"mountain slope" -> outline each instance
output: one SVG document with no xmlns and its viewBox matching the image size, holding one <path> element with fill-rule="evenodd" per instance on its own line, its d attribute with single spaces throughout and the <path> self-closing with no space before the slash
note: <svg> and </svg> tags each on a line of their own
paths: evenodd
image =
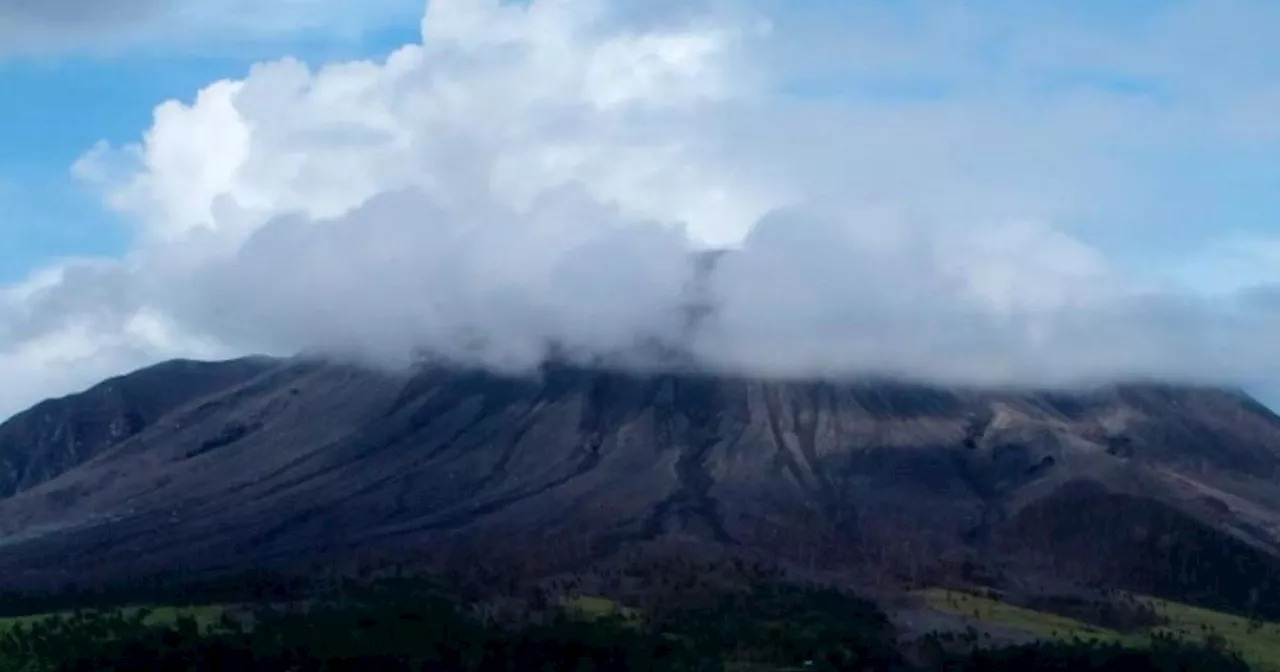
<svg viewBox="0 0 1280 672">
<path fill-rule="evenodd" d="M 173 361 L 106 381 L 81 394 L 44 402 L 0 425 L 0 497 L 5 497 L 53 478 L 141 432 L 174 409 L 193 400 L 234 386 L 267 370 L 272 364 L 262 357 L 218 363 Z"/>
<path fill-rule="evenodd" d="M 169 377 L 143 371 L 115 382 L 145 400 L 149 389 L 167 404 L 147 406 L 143 424 L 127 436 L 101 441 L 63 469 L 0 502 L 0 576 L 27 582 L 180 568 L 191 570 L 373 557 L 427 558 L 466 550 L 539 567 L 597 559 L 635 545 L 679 539 L 734 547 L 779 559 L 913 579 L 978 564 L 1007 581 L 1028 583 L 1040 577 L 1139 586 L 1174 593 L 1204 584 L 1168 579 L 1190 560 L 1180 548 L 1229 541 L 1239 562 L 1250 563 L 1262 584 L 1280 575 L 1274 563 L 1280 527 L 1280 419 L 1243 395 L 1229 391 L 1148 385 L 1121 386 L 1074 394 L 940 389 L 907 384 L 772 381 L 687 374 L 645 375 L 548 364 L 537 377 L 509 378 L 478 371 L 427 369 L 405 377 L 304 359 L 209 365 L 227 370 L 183 395 L 166 391 Z M 1151 544 L 1129 533 L 1161 524 L 1171 566 L 1155 579 L 1134 573 Z M 1091 525 L 1109 519 L 1113 531 L 1098 540 L 1096 560 L 1057 567 L 1044 559 L 1088 552 Z M 0 435 L 39 438 L 8 450 L 40 452 L 44 444 L 27 416 L 0 428 Z M 1072 512 L 1084 512 L 1096 523 L 1072 524 Z"/>
</svg>

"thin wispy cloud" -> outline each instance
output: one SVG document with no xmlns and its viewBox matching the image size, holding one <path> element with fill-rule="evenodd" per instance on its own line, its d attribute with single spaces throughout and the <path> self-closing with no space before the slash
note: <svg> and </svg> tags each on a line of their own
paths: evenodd
<svg viewBox="0 0 1280 672">
<path fill-rule="evenodd" d="M 195 53 L 207 54 L 230 53 L 250 48 L 260 51 L 322 37 L 325 41 L 361 39 L 365 34 L 411 18 L 421 7 L 419 0 L 364 0 L 354 3 L 332 0 L 277 0 L 269 2 L 241 0 L 0 0 L 0 58 L 77 56 L 144 52 L 152 54 Z"/>
</svg>

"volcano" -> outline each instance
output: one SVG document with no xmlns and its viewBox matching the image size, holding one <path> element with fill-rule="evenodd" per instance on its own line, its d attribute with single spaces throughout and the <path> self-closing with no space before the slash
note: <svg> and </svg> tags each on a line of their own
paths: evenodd
<svg viewBox="0 0 1280 672">
<path fill-rule="evenodd" d="M 666 544 L 695 545 L 855 575 L 914 581 L 960 574 L 1011 584 L 1050 582 L 1109 586 L 1212 603 L 1280 603 L 1280 418 L 1242 392 L 1220 389 L 1149 384 L 1115 385 L 1073 392 L 944 388 L 882 381 L 767 380 L 684 371 L 644 373 L 552 363 L 521 377 L 437 365 L 397 374 L 312 359 L 252 358 L 225 362 L 169 362 L 105 382 L 83 393 L 42 403 L 0 426 L 0 583 L 31 585 L 67 579 L 104 581 L 145 572 L 207 572 L 374 558 L 427 560 L 463 552 L 522 565 L 527 571 L 600 561 L 635 548 Z"/>
</svg>

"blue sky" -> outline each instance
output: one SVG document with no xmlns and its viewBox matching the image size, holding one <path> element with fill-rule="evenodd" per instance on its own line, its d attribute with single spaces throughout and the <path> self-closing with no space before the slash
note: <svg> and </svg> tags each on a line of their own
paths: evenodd
<svg viewBox="0 0 1280 672">
<path fill-rule="evenodd" d="M 175 61 L 122 57 L 108 59 L 72 57 L 60 58 L 11 59 L 0 64 L 0 85 L 6 92 L 7 103 L 0 107 L 0 174 L 3 178 L 0 207 L 9 240 L 0 253 L 0 282 L 11 282 L 63 256 L 119 255 L 127 249 L 128 226 L 103 208 L 97 197 L 73 179 L 69 168 L 89 148 L 99 141 L 132 142 L 149 124 L 156 102 L 188 95 L 208 81 L 241 74 L 249 63 L 230 59 L 179 59 Z"/>
<path fill-rule="evenodd" d="M 222 79 L 243 77 L 255 62 L 289 56 L 316 63 L 339 59 L 378 57 L 414 38 L 418 31 L 416 15 L 408 11 L 395 24 L 372 27 L 357 37 L 328 35 L 323 29 L 255 37 L 250 44 L 231 47 L 215 43 L 196 49 L 146 42 L 98 53 L 58 49 L 0 56 L 0 91 L 4 92 L 0 110 L 0 213 L 7 241 L 0 249 L 0 285 L 18 281 L 34 271 L 66 257 L 120 256 L 127 251 L 131 237 L 130 225 L 103 205 L 98 195 L 71 175 L 72 164 L 97 143 L 125 144 L 136 142 L 151 124 L 155 106 L 169 99 L 187 100 L 208 83 Z"/>
<path fill-rule="evenodd" d="M 253 35 L 235 34 L 224 25 L 202 38 L 191 25 L 175 24 L 177 30 L 195 35 L 198 48 L 155 37 L 111 44 L 103 49 L 53 47 L 0 56 L 0 87 L 7 101 L 0 108 L 0 211 L 9 241 L 0 251 L 0 282 L 13 282 L 63 256 L 119 255 L 129 247 L 130 227 L 102 206 L 100 199 L 70 175 L 70 166 L 99 140 L 118 145 L 137 141 L 149 126 L 155 105 L 169 99 L 189 100 L 201 87 L 217 79 L 242 77 L 253 63 L 291 55 L 314 64 L 355 57 L 378 57 L 415 38 L 418 28 L 417 1 L 395 0 L 377 5 L 356 35 L 340 30 L 345 17 L 301 23 L 301 28 Z M 805 67 L 792 72 L 782 91 L 798 97 L 849 97 L 881 103 L 933 101 L 961 96 L 977 80 L 997 92 L 1007 86 L 1048 94 L 1070 90 L 1095 90 L 1144 99 L 1166 106 L 1194 108 L 1199 91 L 1170 91 L 1169 72 L 1149 63 L 1128 67 L 1059 61 L 1042 67 L 1021 67 L 1009 41 L 1025 25 L 1092 31 L 1136 44 L 1177 2 L 1008 4 L 994 2 L 986 16 L 1002 17 L 981 27 L 980 46 L 953 70 L 927 59 L 859 60 L 857 47 L 844 44 L 888 24 L 919 43 L 921 54 L 947 49 L 935 45 L 948 12 L 928 12 L 918 3 L 841 2 L 758 3 L 782 31 L 815 32 L 812 42 L 800 42 Z M 1203 244 L 1213 231 L 1227 229 L 1273 235 L 1280 220 L 1280 160 L 1273 143 L 1264 147 L 1200 145 L 1190 136 L 1185 143 L 1153 147 L 1133 160 L 1150 191 L 1176 195 L 1164 210 L 1113 208 L 1094 221 L 1082 217 L 1078 225 L 1137 265 L 1161 265 Z M 1253 18 L 1242 10 L 1237 18 L 1243 30 Z M 313 0 L 315 12 L 322 15 L 329 5 Z M 1127 216 L 1147 220 L 1139 223 L 1116 221 Z M 1260 68 L 1269 62 L 1249 54 Z M 1272 60 L 1280 58 L 1272 48 L 1265 53 Z M 1149 226 L 1162 230 L 1154 241 Z"/>
<path fill-rule="evenodd" d="M 422 347 L 450 351 L 459 333 L 488 333 L 505 366 L 550 336 L 601 349 L 659 322 L 687 247 L 734 245 L 755 269 L 723 287 L 727 340 L 705 354 L 769 372 L 887 369 L 948 381 L 1052 384 L 1148 376 L 1237 385 L 1280 399 L 1280 310 L 1267 297 L 1280 296 L 1280 6 L 1271 0 L 956 2 L 913 0 L 435 0 L 425 9 L 421 0 L 135 0 L 127 5 L 64 0 L 0 0 L 0 378 L 20 382 L 0 392 L 0 412 L 160 358 L 319 350 L 386 364 Z"/>
</svg>

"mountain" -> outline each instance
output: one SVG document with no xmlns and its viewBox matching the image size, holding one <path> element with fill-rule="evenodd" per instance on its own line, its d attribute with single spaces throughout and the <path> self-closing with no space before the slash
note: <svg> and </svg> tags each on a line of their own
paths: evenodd
<svg viewBox="0 0 1280 672">
<path fill-rule="evenodd" d="M 111 380 L 82 394 L 43 403 L 0 427 L 0 585 L 103 580 L 156 571 L 200 572 L 261 566 L 298 567 L 313 562 L 424 561 L 462 553 L 508 562 L 531 572 L 602 560 L 634 548 L 682 544 L 718 548 L 879 581 L 932 581 L 956 576 L 1035 591 L 1061 583 L 1138 590 L 1240 609 L 1280 603 L 1280 418 L 1239 391 L 1149 384 L 1113 386 L 1078 392 L 949 389 L 891 382 L 780 381 L 686 373 L 645 374 L 553 364 L 526 378 L 437 366 L 396 374 L 314 360 L 258 358 L 219 363 L 173 362 Z"/>
<path fill-rule="evenodd" d="M 232 387 L 264 372 L 273 365 L 270 359 L 257 358 L 218 363 L 174 361 L 106 381 L 75 397 L 46 401 L 0 425 L 0 497 L 5 497 L 57 476 L 139 433 L 170 412 L 194 399 Z"/>
</svg>

